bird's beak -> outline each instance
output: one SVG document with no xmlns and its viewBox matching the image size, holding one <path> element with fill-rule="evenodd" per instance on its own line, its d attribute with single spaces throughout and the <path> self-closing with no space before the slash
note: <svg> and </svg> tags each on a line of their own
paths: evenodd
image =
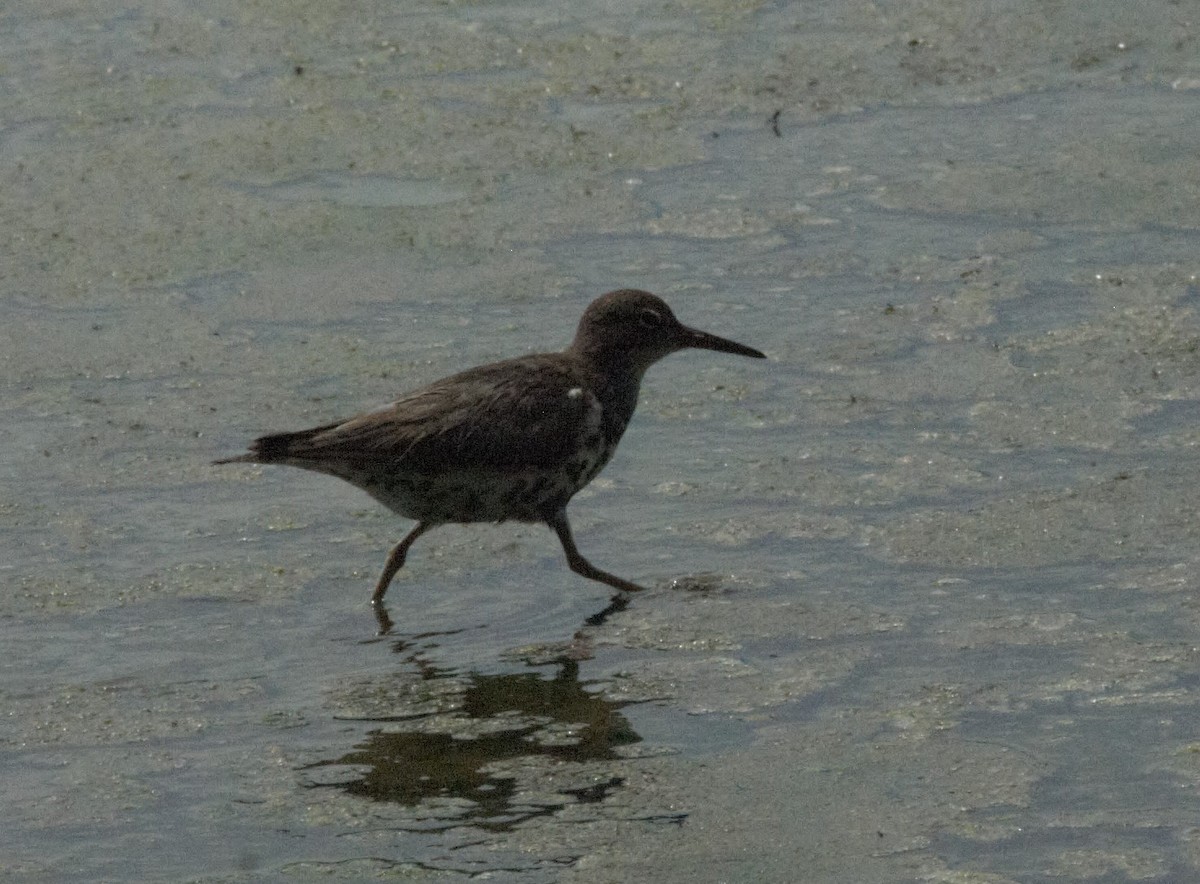
<svg viewBox="0 0 1200 884">
<path fill-rule="evenodd" d="M 765 354 L 755 349 L 719 336 L 685 326 L 681 326 L 678 341 L 680 348 L 697 348 L 746 356 L 756 358 L 766 358 Z"/>
</svg>

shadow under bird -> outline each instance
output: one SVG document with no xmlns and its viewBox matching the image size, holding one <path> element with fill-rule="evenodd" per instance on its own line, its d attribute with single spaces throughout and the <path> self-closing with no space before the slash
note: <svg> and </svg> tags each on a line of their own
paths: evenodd
<svg viewBox="0 0 1200 884">
<path fill-rule="evenodd" d="M 249 453 L 214 463 L 281 464 L 336 476 L 362 489 L 391 510 L 418 523 L 390 552 L 371 599 L 377 608 L 415 540 L 433 527 L 448 523 L 520 521 L 546 523 L 556 532 L 573 572 L 623 591 L 641 590 L 640 586 L 592 565 L 576 548 L 566 512 L 568 501 L 600 472 L 612 455 L 636 408 L 643 373 L 656 361 L 681 349 L 698 348 L 765 359 L 759 350 L 681 324 L 665 302 L 649 292 L 627 289 L 602 294 L 585 309 L 572 344 L 563 352 L 529 355 L 469 369 L 408 393 L 384 407 L 346 420 L 305 430 L 266 435 L 251 442 Z"/>
</svg>

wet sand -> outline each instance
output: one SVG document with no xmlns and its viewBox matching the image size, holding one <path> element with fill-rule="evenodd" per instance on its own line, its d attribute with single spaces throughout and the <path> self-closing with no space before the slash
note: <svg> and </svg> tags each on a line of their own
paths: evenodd
<svg viewBox="0 0 1200 884">
<path fill-rule="evenodd" d="M 1179 881 L 1197 877 L 1197 506 L 1191 485 L 1200 437 L 1198 26 L 1178 4 L 807 4 L 702 3 L 565 12 L 551 5 L 296 7 L 215 2 L 139 8 L 101 2 L 75 8 L 10 3 L 3 32 L 4 287 L 0 313 L 4 493 L 0 497 L 0 689 L 6 800 L 0 815 L 0 863 L 8 880 L 216 880 L 488 877 L 499 881 Z M 446 527 L 421 540 L 388 596 L 395 631 L 380 637 L 366 602 L 386 550 L 409 526 L 348 486 L 293 470 L 210 467 L 260 433 L 335 420 L 470 364 L 565 345 L 590 298 L 620 285 L 659 292 L 685 321 L 766 350 L 767 364 L 695 352 L 656 365 L 618 456 L 570 508 L 580 548 L 598 565 L 652 587 L 597 623 L 609 593 L 568 572 L 553 534 L 540 526 Z"/>
</svg>

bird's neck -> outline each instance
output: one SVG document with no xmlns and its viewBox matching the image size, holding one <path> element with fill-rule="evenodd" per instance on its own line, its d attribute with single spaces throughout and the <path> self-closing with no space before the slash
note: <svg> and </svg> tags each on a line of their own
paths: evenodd
<svg viewBox="0 0 1200 884">
<path fill-rule="evenodd" d="M 608 361 L 599 364 L 594 360 L 585 360 L 590 385 L 603 407 L 603 419 L 610 442 L 615 444 L 632 418 L 639 398 L 641 380 L 645 369 L 627 363 Z"/>
</svg>

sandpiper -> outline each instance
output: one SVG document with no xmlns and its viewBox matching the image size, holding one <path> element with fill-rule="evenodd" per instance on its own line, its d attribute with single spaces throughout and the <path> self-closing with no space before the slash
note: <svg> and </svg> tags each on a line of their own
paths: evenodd
<svg viewBox="0 0 1200 884">
<path fill-rule="evenodd" d="M 759 350 L 681 324 L 664 301 L 646 291 L 623 289 L 600 296 L 585 309 L 572 344 L 563 352 L 529 355 L 473 368 L 406 394 L 386 406 L 352 418 L 306 430 L 266 435 L 251 442 L 249 453 L 214 463 L 282 464 L 336 476 L 367 492 L 381 504 L 418 523 L 390 552 L 371 599 L 377 609 L 416 538 L 440 524 L 508 521 L 544 522 L 556 532 L 572 571 L 625 592 L 642 587 L 594 566 L 576 548 L 566 512 L 567 501 L 597 475 L 611 457 L 636 408 L 642 377 L 651 364 L 678 350 L 692 347 L 765 359 Z"/>
</svg>

